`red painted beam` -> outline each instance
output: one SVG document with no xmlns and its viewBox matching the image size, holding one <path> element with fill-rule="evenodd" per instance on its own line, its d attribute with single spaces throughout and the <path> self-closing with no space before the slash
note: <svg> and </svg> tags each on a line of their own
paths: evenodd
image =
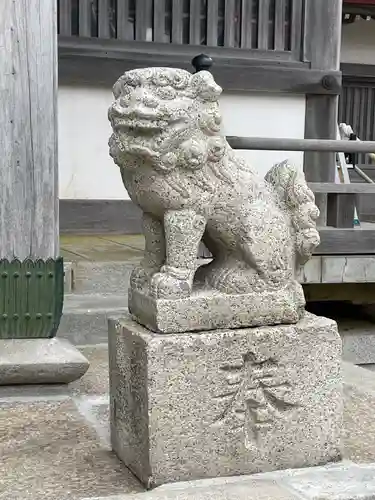
<svg viewBox="0 0 375 500">
<path fill-rule="evenodd" d="M 375 0 L 344 0 L 344 4 L 355 5 L 375 5 Z"/>
</svg>

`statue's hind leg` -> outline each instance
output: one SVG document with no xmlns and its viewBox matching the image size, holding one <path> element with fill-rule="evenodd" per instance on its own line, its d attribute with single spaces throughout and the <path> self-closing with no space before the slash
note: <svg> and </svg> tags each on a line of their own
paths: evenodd
<svg viewBox="0 0 375 500">
<path fill-rule="evenodd" d="M 223 293 L 232 294 L 263 293 L 275 292 L 289 286 L 294 287 L 294 251 L 289 228 L 286 224 L 282 215 L 268 220 L 264 217 L 259 217 L 260 222 L 249 224 L 247 219 L 232 231 L 234 237 L 227 247 L 216 245 L 217 249 L 221 248 L 213 262 L 197 271 L 197 280 Z M 219 241 L 229 241 L 227 227 L 224 235 L 218 232 L 212 237 Z M 277 224 L 278 230 L 276 234 L 274 230 Z M 211 245 L 215 249 L 215 244 Z"/>
</svg>

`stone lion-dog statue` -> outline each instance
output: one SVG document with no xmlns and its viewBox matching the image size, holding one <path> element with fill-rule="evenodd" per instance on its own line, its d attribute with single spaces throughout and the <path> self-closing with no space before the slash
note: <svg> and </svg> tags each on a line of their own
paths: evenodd
<svg viewBox="0 0 375 500">
<path fill-rule="evenodd" d="M 122 178 L 131 200 L 142 209 L 145 241 L 144 261 L 131 273 L 130 292 L 138 292 L 155 300 L 180 301 L 194 296 L 239 295 L 248 297 L 242 307 L 253 308 L 251 297 L 269 299 L 269 313 L 263 313 L 262 323 L 297 322 L 303 313 L 305 303 L 302 288 L 296 279 L 296 268 L 308 260 L 320 241 L 316 223 L 319 212 L 302 172 L 285 161 L 273 167 L 263 179 L 238 155 L 232 150 L 221 131 L 222 118 L 219 107 L 219 98 L 222 92 L 209 71 L 202 71 L 192 74 L 182 69 L 162 68 L 148 68 L 128 71 L 113 86 L 115 100 L 111 106 L 108 115 L 113 131 L 109 141 L 110 154 L 120 169 Z M 287 304 L 292 306 L 293 313 L 287 317 L 272 318 L 273 301 L 288 293 Z M 202 240 L 213 256 L 209 264 L 198 267 L 197 251 Z M 240 325 L 255 324 L 250 321 Z"/>
</svg>

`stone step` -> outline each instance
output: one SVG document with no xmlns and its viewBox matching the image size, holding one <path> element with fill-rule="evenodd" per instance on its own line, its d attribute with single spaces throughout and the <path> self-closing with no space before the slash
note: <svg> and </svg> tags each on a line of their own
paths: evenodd
<svg viewBox="0 0 375 500">
<path fill-rule="evenodd" d="M 108 339 L 108 334 L 107 323 L 108 317 L 114 318 L 121 317 L 127 310 L 127 293 L 115 295 L 95 294 L 65 294 L 63 315 L 61 321 L 57 336 L 68 340 L 75 345 L 90 345 L 106 343 Z"/>
<path fill-rule="evenodd" d="M 127 293 L 131 271 L 139 262 L 139 260 L 134 259 L 125 261 L 104 261 L 100 262 L 86 261 L 79 261 L 72 263 L 67 262 L 64 264 L 65 268 L 65 293 L 84 294 L 93 294 L 98 293 L 107 295 L 110 294 L 118 294 Z M 197 259 L 197 266 L 207 262 L 207 260 Z"/>
<path fill-rule="evenodd" d="M 127 495 L 120 495 L 109 497 L 97 497 L 89 500 L 373 500 L 375 496 L 375 464 L 358 465 L 347 461 L 339 464 L 301 469 L 289 470 L 245 476 L 201 480 L 170 484 L 161 486 L 149 492 Z"/>
<path fill-rule="evenodd" d="M 127 293 L 128 286 L 131 272 L 134 266 L 137 265 L 138 261 L 117 261 L 103 262 L 80 261 L 72 263 L 65 262 L 65 293 L 86 294 L 93 294 L 98 293 L 107 295 L 110 294 L 118 294 Z"/>
</svg>

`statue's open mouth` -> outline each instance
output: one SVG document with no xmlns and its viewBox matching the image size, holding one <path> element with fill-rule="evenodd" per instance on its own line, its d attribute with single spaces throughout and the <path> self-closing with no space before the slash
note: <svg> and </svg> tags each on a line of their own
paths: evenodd
<svg viewBox="0 0 375 500">
<path fill-rule="evenodd" d="M 135 132 L 139 133 L 146 132 L 160 132 L 168 126 L 168 122 L 165 120 L 153 120 L 141 118 L 133 119 L 124 119 L 116 118 L 113 122 L 113 127 L 114 131 L 119 132 L 133 133 Z"/>
<path fill-rule="evenodd" d="M 155 110 L 134 108 L 129 108 L 120 113 L 115 113 L 112 120 L 113 129 L 117 132 L 134 133 L 141 134 L 145 132 L 147 133 L 154 132 L 156 133 L 161 131 L 169 125 L 168 117 Z"/>
</svg>

